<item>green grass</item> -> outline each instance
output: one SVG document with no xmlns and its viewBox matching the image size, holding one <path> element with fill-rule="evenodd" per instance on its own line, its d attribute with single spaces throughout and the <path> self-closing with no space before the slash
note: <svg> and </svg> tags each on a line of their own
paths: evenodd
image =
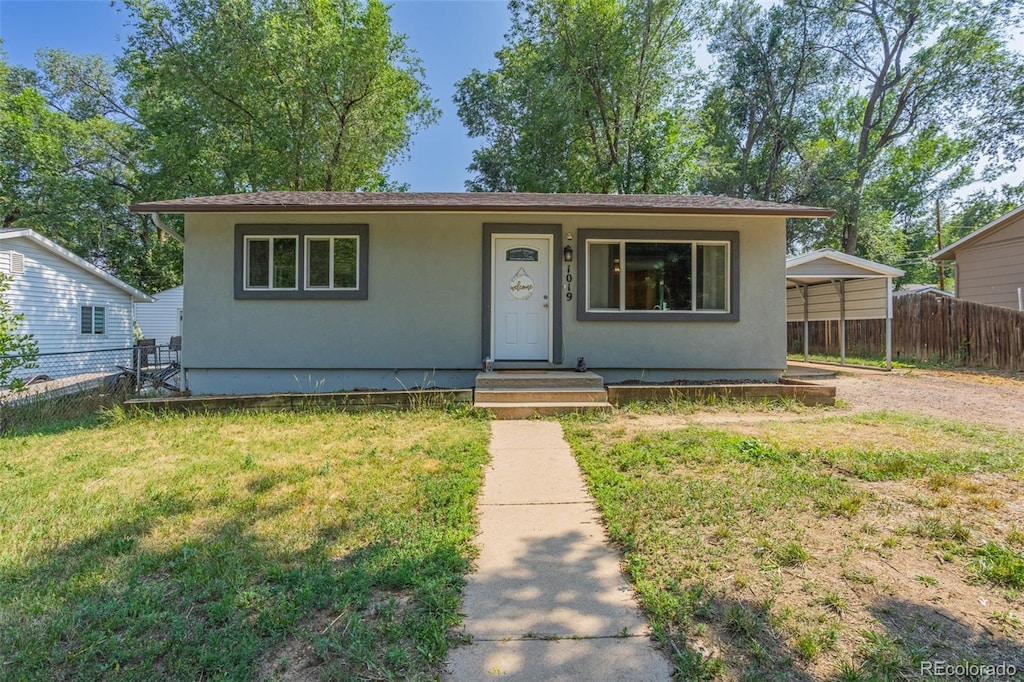
<svg viewBox="0 0 1024 682">
<path fill-rule="evenodd" d="M 334 413 L 122 418 L 6 437 L 0 443 L 0 675 L 6 679 L 248 679 L 307 666 L 327 679 L 435 678 L 448 650 L 450 628 L 459 621 L 459 593 L 472 556 L 473 510 L 486 459 L 487 423 L 436 410 L 406 413 L 377 412 L 356 415 Z"/>
<path fill-rule="evenodd" d="M 963 368 L 947 361 L 933 360 L 903 359 L 901 360 L 893 359 L 892 368 L 903 369 L 961 369 Z M 886 361 L 884 356 L 873 356 L 847 353 L 846 360 L 846 365 L 880 368 L 886 368 Z M 810 353 L 807 362 L 817 363 L 840 364 L 841 360 L 839 354 L 831 355 Z M 789 353 L 786 358 L 791 361 L 804 362 L 804 356 L 802 351 Z"/>
<path fill-rule="evenodd" d="M 933 607 L 891 599 L 873 615 L 855 595 L 887 595 L 893 574 L 865 569 L 896 552 L 919 552 L 924 566 L 934 566 L 938 556 L 991 585 L 1011 590 L 1024 588 L 1024 563 L 1019 552 L 1000 545 L 971 546 L 986 533 L 972 533 L 973 518 L 951 512 L 932 517 L 913 506 L 910 518 L 892 513 L 898 506 L 878 483 L 950 496 L 951 504 L 976 497 L 981 485 L 972 479 L 975 474 L 1017 476 L 1024 467 L 1024 455 L 1015 436 L 950 421 L 888 413 L 838 417 L 816 412 L 798 420 L 748 422 L 733 430 L 699 425 L 662 431 L 631 428 L 628 414 L 603 423 L 564 419 L 565 434 L 586 476 L 612 538 L 622 547 L 629 573 L 656 632 L 674 651 L 682 678 L 779 679 L 795 676 L 827 679 L 890 679 L 913 672 L 919 646 L 938 646 L 922 628 L 923 645 L 883 631 L 885 609 L 905 609 L 911 619 Z M 718 654 L 709 659 L 687 649 L 687 643 L 710 633 Z M 1012 547 L 1024 535 L 1015 527 L 1001 533 Z M 882 541 L 896 531 L 904 541 Z"/>
<path fill-rule="evenodd" d="M 997 585 L 1020 590 L 1024 588 L 1024 557 L 1021 553 L 1005 547 L 993 542 L 989 542 L 974 551 L 975 557 L 972 566 L 977 575 Z"/>
</svg>

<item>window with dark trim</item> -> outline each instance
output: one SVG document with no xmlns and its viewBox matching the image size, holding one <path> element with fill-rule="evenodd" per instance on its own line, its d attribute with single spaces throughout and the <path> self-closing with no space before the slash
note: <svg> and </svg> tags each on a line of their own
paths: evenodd
<svg viewBox="0 0 1024 682">
<path fill-rule="evenodd" d="M 101 335 L 105 334 L 105 306 L 81 306 L 81 325 L 80 330 L 82 335 Z"/>
<path fill-rule="evenodd" d="M 368 225 L 236 225 L 235 240 L 235 299 L 366 299 L 368 295 Z"/>
<path fill-rule="evenodd" d="M 581 320 L 678 321 L 732 321 L 738 319 L 738 232 L 642 230 L 579 230 L 583 251 L 579 266 L 583 291 L 577 303 L 577 317 Z"/>
</svg>

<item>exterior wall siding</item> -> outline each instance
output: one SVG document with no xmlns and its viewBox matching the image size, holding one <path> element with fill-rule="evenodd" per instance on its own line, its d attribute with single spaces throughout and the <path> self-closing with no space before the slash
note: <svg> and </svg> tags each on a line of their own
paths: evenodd
<svg viewBox="0 0 1024 682">
<path fill-rule="evenodd" d="M 552 300 L 563 306 L 563 354 L 568 367 L 583 355 L 591 368 L 617 378 L 776 378 L 785 367 L 785 219 L 772 217 L 654 216 L 489 213 L 394 213 L 320 214 L 249 213 L 187 215 L 185 251 L 184 338 L 182 361 L 193 393 L 340 390 L 358 387 L 399 389 L 410 385 L 469 386 L 489 349 L 482 348 L 482 259 L 484 224 L 562 225 L 562 244 L 571 231 L 575 250 L 584 248 L 575 236 L 580 229 L 639 229 L 720 230 L 739 231 L 739 321 L 660 322 L 577 321 L 576 300 L 566 300 L 564 279 L 552 283 Z M 369 288 L 367 300 L 235 300 L 233 283 L 234 225 L 239 224 L 369 224 Z M 572 293 L 580 297 L 583 279 L 572 264 Z M 562 253 L 552 254 L 561 263 Z"/>
<path fill-rule="evenodd" d="M 1011 223 L 956 251 L 957 277 L 957 297 L 966 300 L 1018 309 L 1017 289 L 1024 286 L 1024 215 Z"/>
<path fill-rule="evenodd" d="M 884 319 L 887 313 L 886 278 L 873 278 L 846 281 L 846 301 L 845 312 L 847 320 L 866 319 Z M 809 302 L 808 321 L 835 320 L 840 319 L 840 297 L 834 285 L 830 283 L 811 285 L 808 289 Z M 804 304 L 799 290 L 790 287 L 787 291 L 787 322 L 802 322 L 804 318 Z"/>
<path fill-rule="evenodd" d="M 24 255 L 24 273 L 13 276 L 6 297 L 15 312 L 24 314 L 25 318 L 19 331 L 31 334 L 36 342 L 40 353 L 54 353 L 131 347 L 133 343 L 132 327 L 133 307 L 130 295 L 107 282 L 28 240 L 18 238 L 4 240 L 2 251 L 16 251 Z M 100 335 L 81 335 L 81 306 L 105 306 L 105 333 Z M 9 255 L 5 255 L 5 260 L 0 265 L 5 267 L 5 274 L 9 273 Z"/>
<path fill-rule="evenodd" d="M 153 295 L 157 302 L 137 304 L 135 313 L 137 322 L 145 338 L 153 339 L 159 344 L 167 344 L 172 336 L 179 335 L 178 312 L 182 308 L 183 296 L 183 286 L 179 285 Z"/>
</svg>

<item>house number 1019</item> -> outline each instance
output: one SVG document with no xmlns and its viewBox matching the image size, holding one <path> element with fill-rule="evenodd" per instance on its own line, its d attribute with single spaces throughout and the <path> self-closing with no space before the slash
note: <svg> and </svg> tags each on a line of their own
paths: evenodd
<svg viewBox="0 0 1024 682">
<path fill-rule="evenodd" d="M 565 278 L 566 284 L 566 300 L 570 302 L 573 298 L 573 294 L 571 288 L 573 277 L 571 273 L 571 265 L 567 265 L 567 270 Z"/>
</svg>

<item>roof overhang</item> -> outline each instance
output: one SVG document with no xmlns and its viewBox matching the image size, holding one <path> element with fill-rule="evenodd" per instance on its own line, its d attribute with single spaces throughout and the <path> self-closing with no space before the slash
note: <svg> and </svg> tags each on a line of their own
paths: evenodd
<svg viewBox="0 0 1024 682">
<path fill-rule="evenodd" d="M 844 280 L 891 278 L 903 276 L 906 271 L 830 249 L 809 252 L 789 259 L 786 263 L 786 272 L 787 286 L 812 285 Z"/>
<path fill-rule="evenodd" d="M 931 256 L 929 260 L 938 261 L 952 261 L 956 259 L 955 252 L 959 249 L 972 243 L 987 234 L 1003 227 L 1011 222 L 1016 218 L 1024 213 L 1024 206 L 1021 206 L 1016 209 L 1002 216 L 942 249 Z"/>
<path fill-rule="evenodd" d="M 660 195 L 525 193 L 391 193 L 335 192 L 260 192 L 256 193 L 198 197 L 135 204 L 129 207 L 133 212 L 160 213 L 201 213 L 316 212 L 469 212 L 486 213 L 513 212 L 536 213 L 602 213 L 692 215 L 771 216 L 793 218 L 821 218 L 831 216 L 834 212 L 830 209 L 714 196 Z"/>
</svg>

